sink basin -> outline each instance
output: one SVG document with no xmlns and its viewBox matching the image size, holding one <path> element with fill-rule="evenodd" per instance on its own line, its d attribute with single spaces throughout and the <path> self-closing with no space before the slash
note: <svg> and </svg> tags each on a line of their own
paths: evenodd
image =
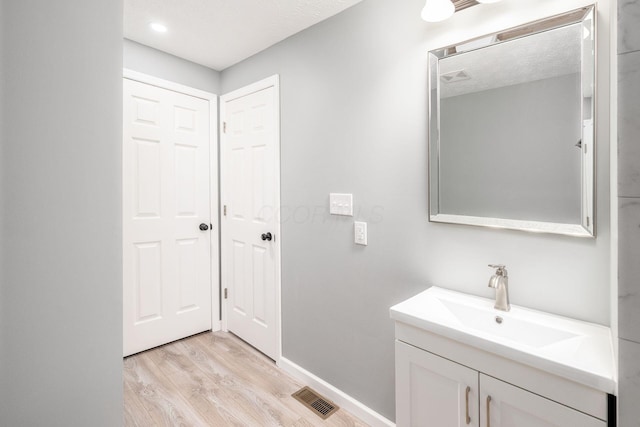
<svg viewBox="0 0 640 427">
<path fill-rule="evenodd" d="M 390 313 L 392 319 L 465 344 L 523 363 L 611 393 L 615 388 L 615 381 L 611 332 L 607 327 L 513 305 L 509 312 L 495 310 L 493 300 L 435 287 L 431 288 L 391 308 Z"/>
<path fill-rule="evenodd" d="M 458 301 L 451 301 L 444 299 L 439 300 L 460 325 L 486 335 L 493 335 L 511 342 L 533 347 L 542 347 L 581 336 L 575 333 L 560 329 L 554 326 L 538 323 L 502 312 L 483 306 L 475 306 L 464 304 Z"/>
</svg>

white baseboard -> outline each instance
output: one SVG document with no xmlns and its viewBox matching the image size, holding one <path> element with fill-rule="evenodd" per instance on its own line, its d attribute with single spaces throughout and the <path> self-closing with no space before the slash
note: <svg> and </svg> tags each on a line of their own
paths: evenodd
<svg viewBox="0 0 640 427">
<path fill-rule="evenodd" d="M 344 392 L 304 369 L 288 359 L 281 357 L 278 364 L 279 367 L 294 378 L 322 394 L 335 403 L 364 422 L 374 427 L 394 427 L 394 423 Z"/>
</svg>

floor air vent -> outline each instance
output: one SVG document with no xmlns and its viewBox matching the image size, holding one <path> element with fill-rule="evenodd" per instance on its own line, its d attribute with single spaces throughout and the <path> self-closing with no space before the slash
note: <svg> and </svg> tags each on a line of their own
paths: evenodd
<svg viewBox="0 0 640 427">
<path fill-rule="evenodd" d="M 339 407 L 321 396 L 316 392 L 308 387 L 304 387 L 291 395 L 323 419 L 327 419 L 331 415 L 337 411 Z"/>
</svg>

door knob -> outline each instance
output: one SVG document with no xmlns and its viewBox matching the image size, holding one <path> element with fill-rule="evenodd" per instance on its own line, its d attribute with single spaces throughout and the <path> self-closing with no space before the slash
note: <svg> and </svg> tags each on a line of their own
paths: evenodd
<svg viewBox="0 0 640 427">
<path fill-rule="evenodd" d="M 209 227 L 207 224 L 203 223 L 202 223 L 199 225 L 199 229 L 202 231 L 206 231 L 210 228 Z"/>
<path fill-rule="evenodd" d="M 272 234 L 269 232 L 266 233 L 261 235 L 261 239 L 264 241 L 271 241 L 272 239 Z"/>
</svg>

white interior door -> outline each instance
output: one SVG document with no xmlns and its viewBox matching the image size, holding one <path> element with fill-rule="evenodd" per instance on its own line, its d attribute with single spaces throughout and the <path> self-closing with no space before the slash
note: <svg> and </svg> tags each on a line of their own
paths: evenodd
<svg viewBox="0 0 640 427">
<path fill-rule="evenodd" d="M 226 293 L 224 307 L 227 329 L 240 337 L 270 357 L 277 360 L 279 345 L 279 223 L 277 217 L 279 205 L 279 114 L 277 76 L 221 97 L 221 116 L 224 124 L 221 141 L 221 186 L 223 210 L 221 236 L 221 261 L 222 279 Z"/>
<path fill-rule="evenodd" d="M 129 355 L 197 333 L 211 329 L 211 260 L 210 165 L 209 161 L 210 129 L 209 101 L 124 78 L 123 207 L 123 284 L 124 356 Z"/>
</svg>

